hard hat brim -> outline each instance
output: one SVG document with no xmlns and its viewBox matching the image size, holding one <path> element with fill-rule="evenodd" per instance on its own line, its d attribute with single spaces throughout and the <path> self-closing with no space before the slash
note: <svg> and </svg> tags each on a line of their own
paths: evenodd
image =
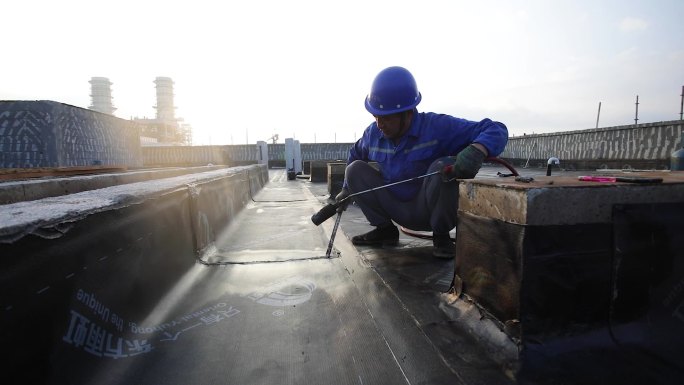
<svg viewBox="0 0 684 385">
<path fill-rule="evenodd" d="M 418 105 L 422 99 L 422 95 L 419 91 L 416 100 L 412 104 L 395 108 L 377 108 L 370 104 L 368 95 L 365 99 L 364 103 L 366 110 L 370 113 L 375 116 L 380 116 L 389 115 L 397 113 L 414 109 Z"/>
</svg>

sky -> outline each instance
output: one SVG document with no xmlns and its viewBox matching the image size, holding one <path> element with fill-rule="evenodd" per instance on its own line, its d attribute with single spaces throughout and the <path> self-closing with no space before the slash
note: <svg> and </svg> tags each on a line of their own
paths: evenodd
<svg viewBox="0 0 684 385">
<path fill-rule="evenodd" d="M 595 128 L 599 117 L 599 127 L 634 124 L 637 94 L 639 123 L 679 119 L 684 72 L 684 0 L 478 0 L 349 0 L 341 1 L 309 0 L 213 1 L 141 0 L 26 0 L 6 2 L 2 5 L 0 79 L 0 100 L 52 100 L 85 108 L 91 104 L 89 80 L 93 77 L 109 77 L 117 118 L 155 117 L 155 77 L 172 77 L 174 84 L 176 115 L 193 127 L 193 145 L 244 144 L 268 139 L 275 134 L 305 143 L 354 142 L 373 120 L 362 104 L 377 73 L 388 66 L 403 66 L 413 73 L 423 98 L 418 107 L 419 112 L 437 112 L 477 121 L 487 118 L 505 123 L 511 136 Z"/>
</svg>

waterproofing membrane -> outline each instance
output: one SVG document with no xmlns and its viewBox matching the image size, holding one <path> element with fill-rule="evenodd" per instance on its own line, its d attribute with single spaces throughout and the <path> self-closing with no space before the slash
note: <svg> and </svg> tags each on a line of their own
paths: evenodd
<svg viewBox="0 0 684 385">
<path fill-rule="evenodd" d="M 79 372 L 93 359 L 117 359 L 139 354 L 147 349 L 144 340 L 125 335 L 132 325 L 140 322 L 138 318 L 170 290 L 184 273 L 195 265 L 191 238 L 189 201 L 185 192 L 179 190 L 141 204 L 91 215 L 69 224 L 69 230 L 54 239 L 33 234 L 27 235 L 13 243 L 2 245 L 2 288 L 0 298 L 3 308 L 1 341 L 3 346 L 13 346 L 13 353 L 2 361 L 3 376 L 11 383 L 82 383 Z"/>
<path fill-rule="evenodd" d="M 314 227 L 309 218 L 328 201 L 325 185 L 286 180 L 284 170 L 271 170 L 269 183 L 259 191 L 258 175 L 239 175 L 208 181 L 201 178 L 177 187 L 160 181 L 158 188 L 134 187 L 146 193 L 144 200 L 134 193 L 103 210 L 88 207 L 87 215 L 67 212 L 44 229 L 38 221 L 21 226 L 21 237 L 6 237 L 1 249 L 0 342 L 9 353 L 0 363 L 4 383 L 103 384 L 154 383 L 176 384 L 235 383 L 239 384 L 308 383 L 373 384 L 491 384 L 681 383 L 678 317 L 681 299 L 681 226 L 672 225 L 681 215 L 681 208 L 665 208 L 674 213 L 663 222 L 647 208 L 627 208 L 616 215 L 615 240 L 621 252 L 613 251 L 608 227 L 528 228 L 540 241 L 534 245 L 540 258 L 535 275 L 549 284 L 546 290 L 522 298 L 523 303 L 549 299 L 533 313 L 545 315 L 540 323 L 523 325 L 521 359 L 530 376 L 523 379 L 508 364 L 517 347 L 474 302 L 448 296 L 455 262 L 433 259 L 430 241 L 401 235 L 398 247 L 386 248 L 353 247 L 348 238 L 371 229 L 358 208 L 352 205 L 343 215 L 332 258 L 322 257 L 331 235 L 332 219 Z M 668 237 L 660 238 L 633 232 L 631 219 L 644 216 L 649 226 L 660 223 Z M 597 247 L 593 253 L 585 254 L 568 234 L 582 234 Z M 672 272 L 671 276 L 648 276 L 647 284 L 630 273 L 652 269 Z M 581 258 L 553 259 L 553 245 L 578 253 Z M 544 294 L 576 287 L 582 289 L 555 302 Z M 630 289 L 635 283 L 649 289 L 648 295 L 636 296 Z M 611 313 L 597 304 L 616 294 Z M 654 335 L 653 344 L 640 345 L 637 336 Z M 573 299 L 584 307 L 567 307 Z M 656 259 L 644 251 L 659 250 Z M 641 307 L 644 299 L 656 307 Z M 535 274 L 529 265 L 523 275 Z M 592 273 L 565 275 L 563 271 Z"/>
<path fill-rule="evenodd" d="M 345 261 L 357 286 L 366 296 L 366 302 L 375 308 L 376 319 L 384 319 L 392 333 L 387 333 L 387 339 L 398 338 L 396 349 L 414 359 L 404 362 L 416 371 L 444 370 L 439 368 L 439 360 L 457 377 L 453 380 L 433 379 L 424 383 L 457 383 L 490 385 L 511 384 L 514 369 L 508 365 L 516 347 L 502 332 L 486 321 L 486 316 L 470 303 L 463 303 L 459 308 L 446 304 L 453 299 L 445 293 L 451 288 L 454 270 L 454 260 L 435 259 L 432 255 L 432 241 L 407 235 L 414 232 L 401 232 L 398 246 L 383 248 L 357 247 L 357 257 L 343 249 L 341 259 Z M 357 206 L 351 205 L 344 214 L 341 227 L 346 238 L 372 229 Z M 438 352 L 439 359 L 430 363 L 430 369 L 420 366 L 425 365 L 420 357 L 432 351 Z M 389 308 L 397 300 L 406 311 L 403 318 Z M 410 336 L 404 331 L 414 329 L 414 334 Z M 420 383 L 426 379 L 412 378 Z"/>
<path fill-rule="evenodd" d="M 495 384 L 506 378 L 480 354 L 480 366 L 491 370 L 478 376 L 473 369 L 465 378 L 432 340 L 434 330 L 448 328 L 435 305 L 430 316 L 413 317 L 408 305 L 355 249 L 342 232 L 338 233 L 335 258 L 321 258 L 328 244 L 332 224 L 311 225 L 310 215 L 323 206 L 316 195 L 301 193 L 304 182 L 271 180 L 262 193 L 253 194 L 251 203 L 231 218 L 225 230 L 215 226 L 222 213 L 204 213 L 202 195 L 217 196 L 211 186 L 201 183 L 121 208 L 94 213 L 74 222 L 59 238 L 49 239 L 29 234 L 3 248 L 3 275 L 2 346 L 12 346 L 13 354 L 2 362 L 3 375 L 11 383 L 127 384 L 132 383 L 197 384 L 221 383 L 242 384 L 306 383 L 367 384 Z M 202 259 L 213 246 L 231 258 L 250 264 L 228 263 L 225 255 L 212 263 Z M 422 274 L 436 281 L 446 280 L 446 272 L 424 270 Z M 216 243 L 198 250 L 206 242 L 194 238 L 216 232 Z M 426 293 L 434 304 L 439 304 L 439 292 Z M 469 338 L 460 334 L 457 339 L 465 343 Z M 300 190 L 291 196 L 281 191 Z M 426 297 L 417 295 L 414 301 L 423 301 Z"/>
<path fill-rule="evenodd" d="M 265 186 L 228 225 L 217 237 L 215 244 L 203 252 L 200 258 L 202 262 L 210 265 L 267 263 L 326 258 L 326 234 L 311 223 L 310 218 L 319 203 L 303 183 L 283 181 L 280 176 L 276 176 L 269 185 Z M 337 252 L 330 255 L 337 256 Z"/>
<path fill-rule="evenodd" d="M 684 203 L 661 203 L 651 204 L 618 205 L 614 209 L 614 234 L 615 250 L 614 269 L 615 279 L 613 285 L 614 298 L 610 314 L 610 325 L 613 338 L 626 355 L 655 374 L 664 383 L 676 383 L 684 378 L 684 335 L 681 331 L 684 326 L 684 233 Z"/>
<path fill-rule="evenodd" d="M 90 322 L 97 322 L 78 301 L 71 310 L 70 326 L 65 331 L 68 348 L 59 358 L 53 378 L 57 382 L 96 383 L 154 383 L 185 384 L 189 383 L 294 384 L 334 382 L 343 384 L 374 383 L 396 384 L 405 382 L 404 376 L 356 291 L 339 266 L 339 260 L 320 260 L 291 264 L 237 265 L 218 267 L 194 265 L 158 303 L 130 317 L 138 321 L 136 329 L 117 335 L 124 340 L 120 358 L 97 356 L 88 344 L 76 344 L 77 326 L 88 315 Z M 117 348 L 103 351 L 112 353 Z M 142 347 L 131 350 L 135 344 Z"/>
</svg>

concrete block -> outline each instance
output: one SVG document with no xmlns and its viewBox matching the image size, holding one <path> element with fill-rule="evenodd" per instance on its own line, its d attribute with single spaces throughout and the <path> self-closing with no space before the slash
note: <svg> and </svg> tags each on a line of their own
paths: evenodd
<svg viewBox="0 0 684 385">
<path fill-rule="evenodd" d="M 615 343 L 608 337 L 608 318 L 636 329 L 653 339 L 649 341 L 629 341 L 668 361 L 680 345 L 671 337 L 680 334 L 681 323 L 673 321 L 672 315 L 681 300 L 666 301 L 679 287 L 684 266 L 676 261 L 682 261 L 681 218 L 684 213 L 684 172 L 643 172 L 628 175 L 663 178 L 662 184 L 580 182 L 576 177 L 537 177 L 530 183 L 496 179 L 474 179 L 460 182 L 455 274 L 456 293 L 464 293 L 498 321 L 509 336 L 520 340 L 522 366 L 541 365 L 531 371 L 543 369 L 545 358 L 556 355 L 560 345 L 583 351 Z"/>
<path fill-rule="evenodd" d="M 336 196 L 342 188 L 344 182 L 344 178 L 346 166 L 346 163 L 330 162 L 332 163 L 327 163 L 327 173 L 328 191 L 332 197 Z"/>
<path fill-rule="evenodd" d="M 661 202 L 679 202 L 684 195 L 684 172 L 634 172 L 619 174 L 623 176 L 659 177 L 664 179 L 663 183 L 655 184 L 621 183 L 602 183 L 578 181 L 577 177 L 567 176 L 552 177 L 539 176 L 531 183 L 517 182 L 513 180 L 487 179 L 475 179 L 462 182 L 459 187 L 460 195 L 459 210 L 477 215 L 493 218 L 501 221 L 527 225 L 559 225 L 583 223 L 610 223 L 613 205 L 618 204 L 647 203 L 656 201 Z"/>
<path fill-rule="evenodd" d="M 308 161 L 309 167 L 310 182 L 327 182 L 328 168 L 328 161 Z"/>
</svg>

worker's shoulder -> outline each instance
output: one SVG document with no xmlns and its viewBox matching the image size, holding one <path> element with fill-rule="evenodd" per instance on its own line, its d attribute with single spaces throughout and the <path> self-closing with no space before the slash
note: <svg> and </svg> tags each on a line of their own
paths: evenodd
<svg viewBox="0 0 684 385">
<path fill-rule="evenodd" d="M 425 125 L 470 125 L 478 123 L 467 119 L 458 117 L 444 113 L 430 112 L 421 112 L 417 114 L 417 118 L 419 122 Z"/>
</svg>

